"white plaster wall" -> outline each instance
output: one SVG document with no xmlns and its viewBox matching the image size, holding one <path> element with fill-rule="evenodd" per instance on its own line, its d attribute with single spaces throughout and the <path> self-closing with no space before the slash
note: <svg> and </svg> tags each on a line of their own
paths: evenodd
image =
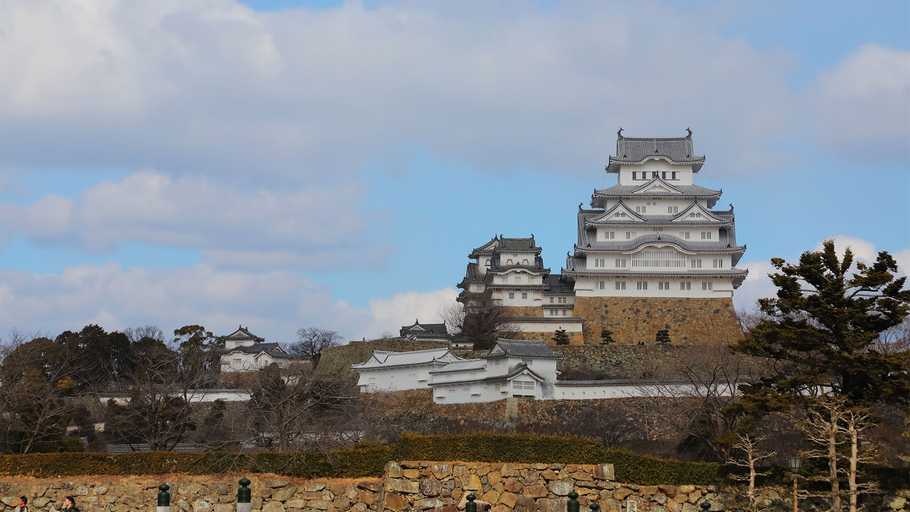
<svg viewBox="0 0 910 512">
<path fill-rule="evenodd" d="M 576 296 L 581 297 L 672 297 L 711 298 L 732 296 L 732 278 L 724 278 L 694 277 L 688 279 L 678 278 L 665 278 L 642 275 L 625 278 L 595 277 L 579 277 L 576 282 Z M 615 281 L 626 281 L 626 290 L 615 290 Z M 670 282 L 670 290 L 659 290 L 659 282 Z M 691 282 L 691 290 L 680 290 L 680 282 Z M 638 290 L 638 281 L 647 282 L 647 290 Z M 712 289 L 707 291 L 702 289 L 702 282 L 710 282 Z M 604 280 L 605 287 L 602 291 L 596 284 Z M 711 260 L 708 259 L 708 268 L 696 269 L 694 270 L 711 270 Z"/>
<path fill-rule="evenodd" d="M 419 366 L 384 368 L 356 370 L 360 373 L 358 384 L 362 391 L 367 392 L 392 391 L 400 390 L 419 389 L 429 387 L 430 376 L 428 371 L 439 367 L 431 365 L 421 365 Z"/>
<path fill-rule="evenodd" d="M 534 264 L 535 258 L 535 254 L 528 252 L 503 252 L 498 255 L 500 259 L 500 265 L 504 266 L 508 265 L 508 260 L 512 260 L 514 265 L 525 265 L 530 266 Z M 523 262 L 527 259 L 527 263 Z"/>
<path fill-rule="evenodd" d="M 623 185 L 639 185 L 646 182 L 646 180 L 632 180 L 632 173 L 634 170 L 639 177 L 642 171 L 647 171 L 649 179 L 652 171 L 667 172 L 667 181 L 672 184 L 677 185 L 692 185 L 692 165 L 671 165 L 667 160 L 655 158 L 647 161 L 642 164 L 628 164 L 622 165 L 619 174 L 619 183 Z M 677 180 L 671 180 L 670 176 L 673 171 L 677 172 Z"/>
</svg>

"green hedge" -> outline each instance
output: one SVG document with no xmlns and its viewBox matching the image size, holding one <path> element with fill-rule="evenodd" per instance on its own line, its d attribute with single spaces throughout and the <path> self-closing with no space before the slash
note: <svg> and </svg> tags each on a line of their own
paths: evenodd
<svg viewBox="0 0 910 512">
<path fill-rule="evenodd" d="M 197 474 L 213 474 L 231 471 L 254 473 L 270 473 L 303 478 L 341 478 L 380 477 L 388 461 L 415 460 L 538 463 L 543 462 L 585 464 L 614 463 L 618 481 L 642 484 L 719 484 L 725 482 L 723 466 L 660 459 L 623 450 L 607 449 L 592 438 L 550 436 L 530 434 L 500 434 L 477 433 L 464 435 L 430 435 L 404 434 L 391 446 L 363 443 L 351 449 L 324 454 L 307 452 L 236 454 L 217 452 L 193 453 L 139 452 L 115 455 L 92 453 L 65 453 L 0 456 L 0 476 L 25 475 L 39 477 L 57 477 L 96 474 L 125 475 L 178 473 Z"/>
</svg>

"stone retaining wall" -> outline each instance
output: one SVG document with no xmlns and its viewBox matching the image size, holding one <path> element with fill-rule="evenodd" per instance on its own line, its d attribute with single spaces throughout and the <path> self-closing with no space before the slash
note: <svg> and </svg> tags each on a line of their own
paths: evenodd
<svg viewBox="0 0 910 512">
<path fill-rule="evenodd" d="M 259 512 L 348 511 L 359 512 L 393 512 L 414 511 L 463 512 L 468 493 L 475 493 L 479 504 L 491 503 L 493 512 L 565 512 L 569 492 L 578 492 L 582 512 L 590 512 L 589 504 L 597 502 L 603 512 L 626 512 L 628 504 L 634 503 L 639 512 L 699 512 L 701 502 L 709 501 L 711 511 L 748 509 L 740 489 L 689 485 L 666 485 L 644 486 L 615 482 L 612 464 L 586 465 L 443 462 L 412 461 L 388 464 L 385 477 L 347 480 L 302 480 L 271 475 L 246 475 L 252 482 L 252 510 Z M 73 495 L 83 512 L 104 512 L 155 511 L 157 487 L 166 481 L 171 487 L 171 511 L 176 512 L 233 512 L 236 508 L 237 482 L 244 474 L 207 476 L 165 475 L 150 477 L 97 476 L 73 478 L 38 479 L 25 477 L 7 478 L 0 485 L 0 501 L 12 511 L 21 495 L 28 495 L 32 512 L 56 512 L 61 510 L 64 496 Z M 766 512 L 789 512 L 793 508 L 788 489 L 761 489 L 757 502 Z M 887 512 L 910 512 L 910 490 L 892 495 L 874 496 L 869 504 L 872 510 Z M 804 512 L 828 510 L 829 506 L 823 499 L 813 498 L 800 501 L 800 510 Z"/>
<path fill-rule="evenodd" d="M 585 318 L 583 329 L 585 344 L 601 344 L 600 334 L 603 328 L 610 330 L 615 341 L 621 344 L 653 344 L 658 330 L 668 329 L 673 344 L 705 344 L 720 343 L 727 344 L 743 337 L 743 332 L 734 309 L 732 298 L 642 298 L 620 297 L 576 297 L 573 316 Z"/>
</svg>

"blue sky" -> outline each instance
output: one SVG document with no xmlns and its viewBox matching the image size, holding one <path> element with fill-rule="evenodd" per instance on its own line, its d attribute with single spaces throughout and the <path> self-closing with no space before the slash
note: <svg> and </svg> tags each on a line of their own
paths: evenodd
<svg viewBox="0 0 910 512">
<path fill-rule="evenodd" d="M 556 1 L 398 2 L 142 0 L 99 2 L 8 1 L 0 4 L 0 282 L 0 331 L 55 334 L 96 322 L 109 330 L 152 324 L 167 331 L 194 323 L 225 335 L 241 324 L 272 341 L 292 342 L 298 327 L 333 328 L 349 339 L 378 337 L 414 320 L 438 321 L 438 311 L 453 300 L 470 251 L 496 235 L 536 237 L 547 266 L 558 273 L 574 243 L 576 205 L 617 178 L 603 171 L 621 125 L 628 136 L 681 136 L 692 127 L 696 152 L 707 157 L 696 183 L 725 191 L 718 206 L 735 205 L 738 239 L 749 247 L 740 265 L 752 272 L 734 299 L 741 310 L 773 292 L 765 276 L 770 257 L 795 258 L 829 236 L 866 258 L 887 249 L 905 270 L 910 260 L 910 4 L 904 1 L 857 4 L 844 2 L 560 2 Z"/>
</svg>

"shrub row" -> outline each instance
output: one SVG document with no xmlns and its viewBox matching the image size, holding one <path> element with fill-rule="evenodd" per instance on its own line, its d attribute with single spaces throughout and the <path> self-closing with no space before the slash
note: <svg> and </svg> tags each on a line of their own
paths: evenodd
<svg viewBox="0 0 910 512">
<path fill-rule="evenodd" d="M 406 460 L 584 464 L 613 463 L 617 481 L 645 485 L 670 484 L 720 485 L 732 483 L 728 477 L 729 467 L 718 464 L 667 460 L 622 449 L 607 448 L 592 438 L 523 434 L 474 433 L 459 435 L 430 435 L 404 434 L 390 446 L 362 442 L 351 449 L 335 451 L 328 454 L 302 452 L 237 454 L 218 452 L 191 453 L 141 452 L 114 455 L 93 453 L 60 453 L 0 456 L 0 476 L 64 477 L 98 474 L 121 475 L 144 475 L 174 473 L 201 474 L 215 474 L 228 472 L 269 473 L 301 478 L 356 478 L 381 476 L 388 462 Z M 869 474 L 885 488 L 908 488 L 906 472 L 889 468 L 876 468 Z M 763 483 L 786 483 L 787 474 L 781 471 Z"/>
</svg>

